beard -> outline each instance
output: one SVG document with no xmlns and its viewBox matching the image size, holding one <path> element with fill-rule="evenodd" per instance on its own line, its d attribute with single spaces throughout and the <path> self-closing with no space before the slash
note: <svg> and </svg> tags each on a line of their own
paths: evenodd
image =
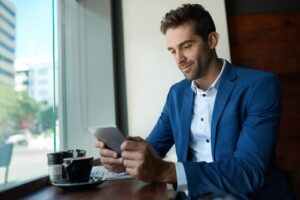
<svg viewBox="0 0 300 200">
<path fill-rule="evenodd" d="M 203 77 L 207 74 L 207 69 L 208 69 L 207 65 L 203 65 L 202 63 L 195 63 L 195 67 L 193 71 L 191 73 L 189 77 L 186 74 L 185 77 L 190 80 L 194 80 L 199 79 Z"/>
<path fill-rule="evenodd" d="M 183 73 L 186 79 L 190 80 L 194 80 L 202 78 L 207 75 L 208 71 L 212 58 L 212 54 L 209 54 L 199 59 L 195 62 L 189 62 L 187 63 L 193 64 L 191 71 L 188 73 Z"/>
</svg>

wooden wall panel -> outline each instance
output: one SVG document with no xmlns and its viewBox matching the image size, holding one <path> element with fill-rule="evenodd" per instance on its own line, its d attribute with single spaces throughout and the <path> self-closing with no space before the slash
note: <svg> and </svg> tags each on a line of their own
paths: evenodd
<svg viewBox="0 0 300 200">
<path fill-rule="evenodd" d="M 279 74 L 279 76 L 281 83 L 282 108 L 282 115 L 280 131 L 280 136 L 287 136 L 300 137 L 300 73 L 294 73 L 289 72 L 285 73 Z M 300 64 L 300 58 L 298 58 L 299 62 Z M 299 159 L 300 161 L 300 157 L 299 155 Z"/>
<path fill-rule="evenodd" d="M 257 14 L 234 16 L 229 17 L 228 23 L 232 61 L 237 64 L 245 64 L 252 67 L 272 71 L 276 73 L 300 72 L 300 64 L 299 60 L 300 56 L 300 12 L 293 12 L 295 13 Z"/>
<path fill-rule="evenodd" d="M 281 82 L 282 112 L 282 117 L 278 142 L 277 147 L 277 152 L 279 164 L 284 168 L 289 169 L 300 169 L 300 12 L 291 12 L 287 13 L 266 13 L 231 16 L 228 17 L 228 27 L 229 33 L 232 63 L 273 72 L 277 74 Z"/>
</svg>

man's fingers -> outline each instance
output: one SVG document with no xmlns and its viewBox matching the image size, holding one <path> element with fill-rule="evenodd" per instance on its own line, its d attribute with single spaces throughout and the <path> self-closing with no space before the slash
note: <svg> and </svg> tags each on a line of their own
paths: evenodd
<svg viewBox="0 0 300 200">
<path fill-rule="evenodd" d="M 106 145 L 102 142 L 97 140 L 94 145 L 95 147 L 100 148 L 104 148 L 105 146 Z"/>
<path fill-rule="evenodd" d="M 126 168 L 126 172 L 131 176 L 137 178 L 139 178 L 139 173 L 136 168 Z"/>
<path fill-rule="evenodd" d="M 140 162 L 135 160 L 128 160 L 124 159 L 123 161 L 123 165 L 127 168 L 137 168 Z"/>
<path fill-rule="evenodd" d="M 131 160 L 124 160 L 123 163 L 124 167 L 125 165 L 126 171 L 126 172 L 130 173 L 128 174 L 134 177 L 137 177 L 139 173 L 139 169 L 138 171 L 140 163 L 139 161 Z"/>
<path fill-rule="evenodd" d="M 109 149 L 105 148 L 104 149 L 100 149 L 100 153 L 101 157 L 108 157 L 117 158 L 118 156 L 119 155 L 115 152 Z"/>
<path fill-rule="evenodd" d="M 106 147 L 105 143 L 104 143 L 100 141 L 96 141 L 95 143 L 95 147 L 99 148 L 100 150 L 100 155 L 103 156 L 108 157 L 112 157 L 117 158 L 118 156 L 119 155 L 115 152 L 111 150 Z"/>
<path fill-rule="evenodd" d="M 131 138 L 127 138 L 127 140 L 126 140 L 122 143 L 120 147 L 121 149 L 122 150 L 133 151 L 143 148 L 146 144 L 146 143 L 142 138 L 138 137 L 134 137 L 134 139 L 132 139 L 132 136 Z"/>
<path fill-rule="evenodd" d="M 100 159 L 101 163 L 105 164 L 108 165 L 106 164 L 111 165 L 122 164 L 122 160 L 123 162 L 122 158 L 114 159 L 116 158 L 106 157 L 100 157 Z"/>
<path fill-rule="evenodd" d="M 123 159 L 132 160 L 142 160 L 143 158 L 143 156 L 140 152 L 136 151 L 123 151 L 121 155 Z"/>
</svg>

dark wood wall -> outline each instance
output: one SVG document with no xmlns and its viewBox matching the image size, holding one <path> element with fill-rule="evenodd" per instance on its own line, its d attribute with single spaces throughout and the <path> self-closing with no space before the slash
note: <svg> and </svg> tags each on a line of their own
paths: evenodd
<svg viewBox="0 0 300 200">
<path fill-rule="evenodd" d="M 225 0 L 227 13 L 229 37 L 232 61 L 235 64 L 256 68 L 273 72 L 277 74 L 281 82 L 282 116 L 276 150 L 278 165 L 285 170 L 288 176 L 295 199 L 300 199 L 300 0 L 242 0 Z"/>
<path fill-rule="evenodd" d="M 247 64 L 253 67 L 274 72 L 280 75 L 290 73 L 300 73 L 299 52 L 300 37 L 299 33 L 300 29 L 300 12 L 295 12 L 291 13 L 279 13 L 253 14 L 237 16 L 231 16 L 229 19 L 229 31 L 232 60 L 238 63 Z"/>
<path fill-rule="evenodd" d="M 277 7 L 270 11 L 268 7 L 264 13 L 257 0 L 256 3 L 257 12 L 255 12 L 255 5 L 251 1 L 252 10 L 240 9 L 244 12 L 239 12 L 237 2 L 235 6 L 233 0 L 233 4 L 227 3 L 228 23 L 229 35 L 232 63 L 269 71 L 276 73 L 281 81 L 282 113 L 282 117 L 279 137 L 277 145 L 277 153 L 279 165 L 284 169 L 295 170 L 300 170 L 300 5 L 300 1 L 293 3 L 288 11 L 287 6 L 287 1 L 281 1 L 283 11 L 280 10 L 280 2 Z"/>
</svg>

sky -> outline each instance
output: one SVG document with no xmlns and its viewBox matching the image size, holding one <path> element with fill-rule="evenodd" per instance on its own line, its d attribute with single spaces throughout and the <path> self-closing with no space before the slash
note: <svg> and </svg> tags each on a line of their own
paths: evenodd
<svg viewBox="0 0 300 200">
<path fill-rule="evenodd" d="M 15 6 L 16 10 L 16 58 L 32 57 L 39 56 L 47 56 L 52 55 L 52 0 L 8 0 Z"/>
</svg>

